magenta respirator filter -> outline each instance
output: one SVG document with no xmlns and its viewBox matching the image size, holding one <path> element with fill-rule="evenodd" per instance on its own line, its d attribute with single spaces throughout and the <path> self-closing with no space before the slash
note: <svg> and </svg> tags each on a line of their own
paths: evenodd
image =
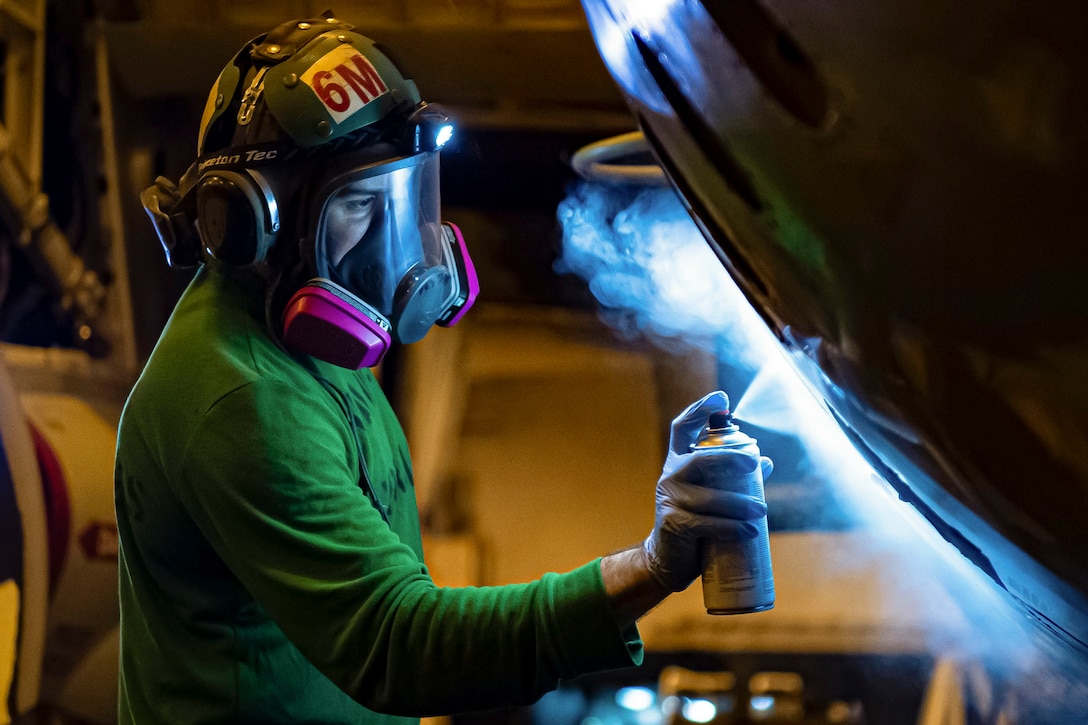
<svg viewBox="0 0 1088 725">
<path fill-rule="evenodd" d="M 359 369 L 377 365 L 391 345 L 390 324 L 383 316 L 370 310 L 367 304 L 336 285 L 323 279 L 316 279 L 309 282 L 292 296 L 285 310 L 283 320 L 285 345 L 332 364 L 349 369 Z"/>
<path fill-rule="evenodd" d="M 442 226 L 451 250 L 454 256 L 459 288 L 457 299 L 450 306 L 436 324 L 443 327 L 451 327 L 461 320 L 467 311 L 471 308 L 478 296 L 480 289 L 477 273 L 460 230 L 457 226 L 451 223 L 444 222 Z"/>
</svg>

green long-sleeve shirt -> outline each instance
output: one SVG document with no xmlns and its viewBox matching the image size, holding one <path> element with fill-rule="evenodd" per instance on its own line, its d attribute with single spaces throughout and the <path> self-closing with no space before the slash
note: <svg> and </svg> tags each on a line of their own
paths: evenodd
<svg viewBox="0 0 1088 725">
<path fill-rule="evenodd" d="M 125 407 L 119 432 L 115 485 L 120 542 L 121 652 L 120 723 L 355 723 L 412 722 L 403 718 L 530 702 L 566 677 L 639 663 L 642 651 L 637 631 L 619 629 L 605 597 L 598 562 L 520 586 L 436 588 L 425 569 L 407 445 L 396 418 L 370 371 L 348 371 L 281 350 L 266 332 L 261 289 L 213 264 L 202 267 L 181 299 Z M 364 460 L 374 499 L 360 484 Z"/>
</svg>

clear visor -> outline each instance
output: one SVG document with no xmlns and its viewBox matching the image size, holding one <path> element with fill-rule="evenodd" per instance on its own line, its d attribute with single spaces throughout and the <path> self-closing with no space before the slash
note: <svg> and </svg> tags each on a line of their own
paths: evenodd
<svg viewBox="0 0 1088 725">
<path fill-rule="evenodd" d="M 434 307 L 436 317 L 455 298 L 457 285 L 454 263 L 440 224 L 439 173 L 438 152 L 429 152 L 387 163 L 363 167 L 340 174 L 324 186 L 324 203 L 319 214 L 315 240 L 315 259 L 318 275 L 329 279 L 365 301 L 395 323 L 410 308 L 413 316 L 430 314 L 429 308 Z M 420 292 L 425 286 L 427 295 L 421 299 Z"/>
</svg>

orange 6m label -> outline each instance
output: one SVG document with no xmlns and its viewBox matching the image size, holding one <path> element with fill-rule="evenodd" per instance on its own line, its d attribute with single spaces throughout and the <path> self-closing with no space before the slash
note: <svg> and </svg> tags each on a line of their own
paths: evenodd
<svg viewBox="0 0 1088 725">
<path fill-rule="evenodd" d="M 346 44 L 339 46 L 325 55 L 316 62 L 301 76 L 301 80 L 310 87 L 325 106 L 338 124 L 389 90 L 385 83 L 369 60 L 353 47 Z"/>
</svg>

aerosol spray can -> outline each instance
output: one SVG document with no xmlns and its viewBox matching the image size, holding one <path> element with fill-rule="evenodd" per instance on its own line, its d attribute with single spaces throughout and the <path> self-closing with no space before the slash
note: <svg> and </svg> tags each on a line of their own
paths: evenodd
<svg viewBox="0 0 1088 725">
<path fill-rule="evenodd" d="M 704 549 L 704 568 L 702 580 L 705 607 L 710 614 L 736 614 L 768 610 L 774 606 L 775 592 L 770 553 L 767 519 L 766 515 L 755 523 L 759 532 L 755 538 L 739 542 L 706 541 Z M 752 454 L 758 459 L 760 452 L 755 440 L 741 431 L 728 410 L 711 414 L 707 425 L 691 448 L 736 448 Z M 739 474 L 722 471 L 713 477 L 707 485 L 765 500 L 762 466 L 757 464 L 752 472 Z"/>
</svg>

